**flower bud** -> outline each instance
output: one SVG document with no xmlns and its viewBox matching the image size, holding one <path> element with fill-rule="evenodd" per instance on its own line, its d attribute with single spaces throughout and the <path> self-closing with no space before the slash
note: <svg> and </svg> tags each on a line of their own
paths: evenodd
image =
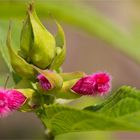
<svg viewBox="0 0 140 140">
<path fill-rule="evenodd" d="M 21 40 L 20 45 L 21 49 L 20 52 L 23 57 L 28 61 L 34 65 L 42 69 L 44 69 L 48 67 L 51 63 L 54 58 L 56 52 L 55 45 L 55 40 L 52 34 L 47 31 L 47 30 L 42 24 L 37 16 L 34 8 L 31 4 L 27 12 L 28 14 L 27 20 L 26 20 L 22 30 L 21 36 Z"/>
<path fill-rule="evenodd" d="M 58 69 L 63 63 L 65 59 L 66 54 L 66 50 L 65 35 L 63 29 L 59 23 L 57 21 L 56 23 L 58 30 L 58 31 L 55 38 L 56 44 L 56 55 L 52 63 L 51 64 L 50 69 Z"/>
<path fill-rule="evenodd" d="M 11 25 L 9 25 L 9 28 L 7 38 L 7 45 L 10 58 L 11 64 L 13 69 L 19 76 L 29 79 L 34 79 L 34 78 L 37 73 L 37 71 L 29 64 L 22 58 L 17 54 L 16 53 L 11 46 Z"/>
<path fill-rule="evenodd" d="M 44 75 L 40 74 L 37 76 L 37 78 L 39 82 L 40 87 L 45 90 L 47 91 L 51 89 L 51 85 L 49 81 Z"/>
<path fill-rule="evenodd" d="M 38 72 L 40 73 L 37 77 L 37 78 L 39 82 L 40 87 L 46 91 L 47 91 L 54 90 L 52 91 L 57 90 L 61 88 L 63 84 L 63 80 L 61 76 L 55 72 L 54 71 L 46 70 L 39 70 L 38 68 Z"/>
<path fill-rule="evenodd" d="M 18 109 L 23 105 L 26 100 L 26 98 L 22 93 L 18 91 L 13 89 L 11 90 L 0 89 L 0 117 L 4 117 L 8 115 L 13 111 Z"/>
<path fill-rule="evenodd" d="M 111 76 L 108 74 L 104 72 L 99 72 L 101 73 L 94 73 L 96 74 L 86 76 L 77 81 L 73 87 L 71 88 L 73 92 L 74 92 L 81 95 L 92 95 L 92 96 L 100 94 L 98 95 L 102 95 L 110 91 L 111 87 Z"/>
</svg>

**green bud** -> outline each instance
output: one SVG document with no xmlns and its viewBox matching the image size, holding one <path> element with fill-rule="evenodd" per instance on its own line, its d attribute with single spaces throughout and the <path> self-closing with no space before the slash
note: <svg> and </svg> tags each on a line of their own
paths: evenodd
<svg viewBox="0 0 140 140">
<path fill-rule="evenodd" d="M 40 103 L 39 99 L 40 99 L 38 95 L 33 89 L 28 88 L 26 89 L 15 89 L 18 91 L 22 93 L 27 99 L 25 103 L 24 104 L 20 109 L 21 112 L 27 112 L 32 111 L 38 107 L 39 107 Z"/>
<path fill-rule="evenodd" d="M 12 47 L 11 46 L 11 25 L 9 25 L 9 28 L 7 38 L 7 42 L 6 40 L 7 45 L 10 58 L 11 64 L 13 69 L 19 76 L 29 79 L 34 79 L 34 78 L 37 73 L 37 71 L 32 67 L 33 66 L 29 64 L 22 58 L 17 54 L 16 53 Z"/>
<path fill-rule="evenodd" d="M 28 14 L 27 20 L 26 20 L 22 30 L 21 39 L 21 52 L 20 50 L 21 55 L 26 58 L 26 60 L 31 62 L 34 65 L 42 69 L 44 69 L 48 67 L 52 62 L 52 61 L 54 58 L 56 52 L 55 45 L 55 40 L 52 34 L 47 31 L 47 30 L 42 24 L 37 16 L 34 8 L 31 4 L 27 12 Z"/>
<path fill-rule="evenodd" d="M 66 54 L 66 50 L 65 35 L 63 29 L 59 23 L 57 21 L 56 23 L 58 30 L 57 34 L 55 38 L 56 44 L 56 55 L 50 67 L 52 69 L 58 69 L 63 63 L 65 59 Z"/>
</svg>

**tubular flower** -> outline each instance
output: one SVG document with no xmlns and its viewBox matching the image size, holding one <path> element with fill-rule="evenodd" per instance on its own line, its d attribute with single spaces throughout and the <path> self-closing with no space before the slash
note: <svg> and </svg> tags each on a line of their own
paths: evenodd
<svg viewBox="0 0 140 140">
<path fill-rule="evenodd" d="M 93 75 L 88 75 L 84 77 L 77 81 L 71 89 L 76 93 L 82 95 L 92 95 L 92 96 L 100 94 L 98 95 L 102 95 L 110 91 L 111 87 L 111 76 L 108 74 L 104 72 L 98 72 L 100 73 L 91 74 Z"/>
<path fill-rule="evenodd" d="M 16 110 L 21 107 L 24 102 L 25 102 L 26 98 L 23 94 L 18 91 L 14 90 L 10 90 L 0 89 L 0 117 L 5 117 L 10 113 L 15 110 Z"/>
<path fill-rule="evenodd" d="M 50 83 L 48 79 L 44 76 L 41 74 L 40 73 L 37 77 L 37 78 L 39 82 L 40 87 L 45 90 L 47 91 L 52 88 Z"/>
</svg>

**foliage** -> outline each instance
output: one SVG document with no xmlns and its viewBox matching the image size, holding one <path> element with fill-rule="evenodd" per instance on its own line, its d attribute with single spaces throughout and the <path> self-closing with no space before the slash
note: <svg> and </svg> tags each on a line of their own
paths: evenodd
<svg viewBox="0 0 140 140">
<path fill-rule="evenodd" d="M 140 130 L 140 126 L 139 124 L 140 122 L 139 118 L 140 114 L 139 109 L 140 111 L 140 91 L 130 87 L 124 86 L 112 94 L 102 103 L 98 105 L 94 106 L 87 107 L 85 110 L 79 110 L 58 105 L 55 105 L 45 106 L 43 110 L 39 112 L 38 113 L 39 117 L 41 114 L 41 118 L 44 124 L 48 128 L 52 131 L 54 135 L 57 135 L 70 132 L 98 130 L 112 130 L 110 131 L 117 130 L 131 130 L 136 131 Z"/>
</svg>

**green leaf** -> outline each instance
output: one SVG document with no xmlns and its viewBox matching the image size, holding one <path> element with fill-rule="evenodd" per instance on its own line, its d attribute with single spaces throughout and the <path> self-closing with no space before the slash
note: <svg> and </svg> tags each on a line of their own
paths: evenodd
<svg viewBox="0 0 140 140">
<path fill-rule="evenodd" d="M 134 131 L 135 130 L 133 127 L 140 129 L 140 118 L 139 120 L 140 115 L 140 91 L 133 88 L 127 86 L 123 86 L 115 92 L 102 103 L 98 105 L 87 108 L 87 109 L 91 111 L 83 110 L 76 110 L 76 109 L 59 106 L 52 106 L 46 107 L 45 111 L 41 113 L 41 118 L 46 127 L 52 131 L 54 135 L 70 132 L 98 130 L 129 130 L 129 129 Z M 125 124 L 126 126 L 123 125 Z"/>
<path fill-rule="evenodd" d="M 140 126 L 134 125 L 133 125 L 128 122 L 123 121 L 108 117 L 107 117 L 102 114 L 100 114 L 83 110 L 79 110 L 71 108 L 60 106 L 55 105 L 51 105 L 46 107 L 38 113 L 38 115 L 41 119 L 44 125 L 51 131 L 52 131 L 53 135 L 57 135 L 70 132 L 88 131 L 95 130 L 140 130 Z"/>
<path fill-rule="evenodd" d="M 111 96 L 107 99 L 102 104 L 88 108 L 87 109 L 93 110 L 97 112 L 95 113 L 103 114 L 112 118 L 117 118 L 119 120 L 130 122 L 138 126 L 139 126 L 140 122 L 140 91 L 135 89 L 136 88 L 127 87 L 125 86 L 121 88 Z"/>
<path fill-rule="evenodd" d="M 10 60 L 8 55 L 8 51 L 6 45 L 6 38 L 8 29 L 9 21 L 5 20 L 1 21 L 0 22 L 0 52 L 5 62 L 8 67 L 9 71 L 12 71 L 12 68 L 10 64 Z M 13 46 L 16 51 L 19 45 L 19 38 L 20 26 L 18 25 L 21 25 L 21 22 L 20 22 L 16 20 L 15 22 L 14 20 L 13 27 L 13 31 L 12 36 L 14 39 L 12 43 Z"/>
<path fill-rule="evenodd" d="M 10 59 L 8 53 L 8 51 L 6 45 L 6 38 L 8 29 L 9 21 L 5 20 L 1 20 L 0 23 L 0 52 L 2 56 L 4 62 L 7 67 L 6 66 L 7 71 L 3 74 L 3 77 L 6 77 L 7 73 L 11 75 L 12 76 L 15 83 L 17 83 L 17 80 L 18 82 L 20 78 L 19 77 L 16 73 L 14 73 L 10 64 Z M 15 49 L 16 51 L 19 46 L 19 38 L 20 28 L 21 22 L 19 20 L 15 20 L 13 23 L 13 27 L 12 38 L 13 36 L 12 44 L 14 49 Z M 13 81 L 12 80 L 10 85 L 13 85 Z"/>
<path fill-rule="evenodd" d="M 86 108 L 88 110 L 95 111 L 99 113 L 105 114 L 106 116 L 110 116 L 114 118 L 118 118 L 122 116 L 127 115 L 140 111 L 140 91 L 135 89 L 135 88 L 124 86 L 122 87 L 118 90 L 118 91 L 113 94 L 102 103 L 98 105 L 91 107 L 93 106 Z"/>
</svg>

